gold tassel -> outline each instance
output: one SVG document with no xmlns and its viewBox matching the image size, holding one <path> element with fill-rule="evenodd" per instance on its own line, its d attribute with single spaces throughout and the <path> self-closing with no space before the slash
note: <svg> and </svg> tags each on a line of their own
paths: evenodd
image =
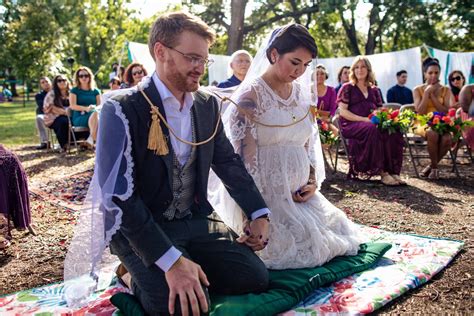
<svg viewBox="0 0 474 316">
<path fill-rule="evenodd" d="M 169 152 L 168 146 L 160 124 L 160 120 L 158 114 L 158 107 L 152 106 L 150 111 L 152 120 L 149 132 L 148 141 L 148 146 L 147 148 L 154 151 L 156 155 L 167 155 Z"/>
</svg>

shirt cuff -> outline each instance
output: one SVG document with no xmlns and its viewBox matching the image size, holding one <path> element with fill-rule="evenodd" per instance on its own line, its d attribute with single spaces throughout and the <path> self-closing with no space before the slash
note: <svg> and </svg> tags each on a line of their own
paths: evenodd
<svg viewBox="0 0 474 316">
<path fill-rule="evenodd" d="M 253 212 L 251 215 L 251 220 L 255 220 L 255 219 L 264 215 L 270 215 L 271 213 L 269 209 L 268 208 L 264 208 Z"/>
<path fill-rule="evenodd" d="M 179 258 L 182 254 L 179 250 L 173 246 L 163 254 L 155 263 L 159 268 L 165 272 L 167 272 L 172 266 Z"/>
</svg>

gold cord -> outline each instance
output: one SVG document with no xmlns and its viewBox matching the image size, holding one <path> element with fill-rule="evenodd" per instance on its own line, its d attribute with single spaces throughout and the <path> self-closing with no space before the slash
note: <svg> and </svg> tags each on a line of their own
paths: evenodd
<svg viewBox="0 0 474 316">
<path fill-rule="evenodd" d="M 266 124 L 258 121 L 247 115 L 240 107 L 240 106 L 231 99 L 227 97 L 222 97 L 214 91 L 212 93 L 221 99 L 219 107 L 218 118 L 214 131 L 208 139 L 200 142 L 191 142 L 179 137 L 171 127 L 155 105 L 152 102 L 143 90 L 139 88 L 139 90 L 145 98 L 151 107 L 152 121 L 152 126 L 156 127 L 150 129 L 149 142 L 148 148 L 154 150 L 157 155 L 164 155 L 168 153 L 166 143 L 159 145 L 164 141 L 161 141 L 164 137 L 161 132 L 153 131 L 151 130 L 158 130 L 159 122 L 160 118 L 173 136 L 175 136 L 177 140 L 188 145 L 195 146 L 199 146 L 208 143 L 216 136 L 221 118 L 222 105 L 225 101 L 229 101 L 234 104 L 239 112 L 249 118 L 253 122 L 259 125 L 272 128 L 283 128 L 295 125 L 304 120 L 312 111 L 310 106 L 303 117 L 289 124 Z M 156 134 L 160 136 L 152 136 Z"/>
<path fill-rule="evenodd" d="M 222 104 L 229 98 L 223 97 L 225 98 L 221 98 L 221 101 L 218 114 L 218 118 L 213 134 L 207 139 L 203 141 L 194 143 L 195 142 L 190 142 L 176 135 L 175 131 L 174 131 L 159 111 L 157 107 L 153 104 L 144 91 L 140 89 L 140 91 L 147 101 L 152 109 L 152 113 L 158 115 L 170 132 L 172 134 L 176 137 L 177 140 L 183 143 L 193 146 L 197 146 L 202 145 L 207 143 L 213 139 L 217 133 L 218 128 L 220 120 L 221 120 L 221 116 Z"/>
<path fill-rule="evenodd" d="M 301 118 L 297 120 L 295 119 L 293 123 L 287 124 L 279 125 L 281 124 L 266 124 L 258 121 L 247 115 L 240 107 L 240 106 L 231 99 L 226 97 L 223 97 L 219 96 L 216 92 L 212 92 L 221 99 L 225 99 L 229 101 L 234 104 L 239 112 L 244 115 L 252 121 L 252 122 L 265 127 L 276 128 L 283 128 L 292 126 L 297 124 L 305 119 L 311 112 L 311 105 L 308 109 L 308 110 L 305 115 Z"/>
</svg>

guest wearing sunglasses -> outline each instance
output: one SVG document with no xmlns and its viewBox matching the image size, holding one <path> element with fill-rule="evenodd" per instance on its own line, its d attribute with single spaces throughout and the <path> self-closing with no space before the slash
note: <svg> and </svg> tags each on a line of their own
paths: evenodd
<svg viewBox="0 0 474 316">
<path fill-rule="evenodd" d="M 142 79 L 143 77 L 147 76 L 147 72 L 143 66 L 142 64 L 135 62 L 131 64 L 126 68 L 124 77 L 124 81 L 121 86 L 121 88 L 128 88 L 136 86 Z"/>
<path fill-rule="evenodd" d="M 460 107 L 459 100 L 459 95 L 462 88 L 465 84 L 466 80 L 465 81 L 465 77 L 462 72 L 458 70 L 454 70 L 449 74 L 448 78 L 449 84 L 453 97 L 451 104 L 452 104 L 452 107 L 458 108 Z"/>
<path fill-rule="evenodd" d="M 86 142 L 91 146 L 88 147 L 93 147 L 93 144 L 96 139 L 98 124 L 98 115 L 94 108 L 101 103 L 101 95 L 100 90 L 96 88 L 96 85 L 92 71 L 88 67 L 82 66 L 75 72 L 74 81 L 75 87 L 71 89 L 69 98 L 70 102 L 70 107 L 72 111 L 71 120 L 73 126 L 89 127 L 90 131 L 90 135 Z"/>
<path fill-rule="evenodd" d="M 45 98 L 43 109 L 45 114 L 44 119 L 45 125 L 54 130 L 61 148 L 61 152 L 65 152 L 67 148 L 68 136 L 68 122 L 66 109 L 69 107 L 69 95 L 70 87 L 69 82 L 65 76 L 61 75 L 57 75 L 53 81 L 53 87 L 51 91 L 49 91 Z"/>
</svg>

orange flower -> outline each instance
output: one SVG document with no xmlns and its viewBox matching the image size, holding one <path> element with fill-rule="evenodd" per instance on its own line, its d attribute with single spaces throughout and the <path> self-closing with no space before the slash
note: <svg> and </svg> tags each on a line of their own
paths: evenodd
<svg viewBox="0 0 474 316">
<path fill-rule="evenodd" d="M 439 116 L 435 116 L 433 119 L 433 124 L 439 124 L 440 122 Z"/>
</svg>

